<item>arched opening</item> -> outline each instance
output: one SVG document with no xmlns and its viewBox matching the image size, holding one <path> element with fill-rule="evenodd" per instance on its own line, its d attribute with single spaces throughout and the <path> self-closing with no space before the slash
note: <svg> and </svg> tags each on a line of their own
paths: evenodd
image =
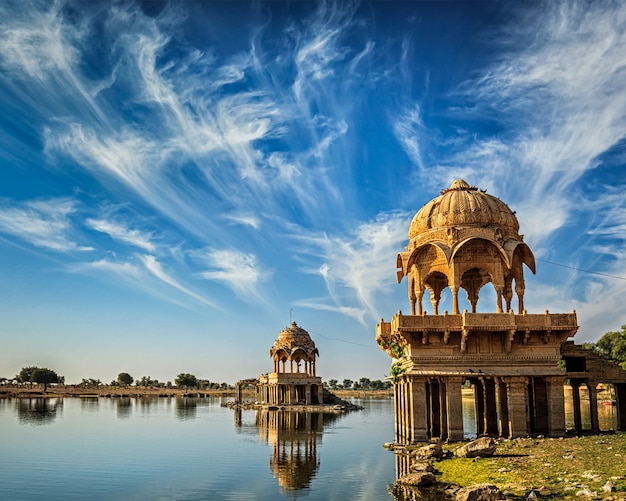
<svg viewBox="0 0 626 501">
<path fill-rule="evenodd" d="M 433 272 L 428 276 L 424 282 L 425 287 L 429 291 L 430 299 L 433 309 L 433 313 L 437 316 L 439 313 L 439 306 L 441 299 L 441 294 L 444 289 L 448 287 L 448 279 L 446 275 L 440 272 Z"/>
</svg>

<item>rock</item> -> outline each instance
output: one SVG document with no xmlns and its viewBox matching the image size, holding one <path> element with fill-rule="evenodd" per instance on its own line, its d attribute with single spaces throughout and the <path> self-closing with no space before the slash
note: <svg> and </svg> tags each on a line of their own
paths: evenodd
<svg viewBox="0 0 626 501">
<path fill-rule="evenodd" d="M 591 491 L 588 487 L 584 487 L 584 488 L 576 492 L 576 496 L 581 497 L 596 497 L 597 493 L 595 491 Z"/>
<path fill-rule="evenodd" d="M 540 497 L 537 491 L 535 490 L 531 490 L 526 497 L 526 499 L 537 499 Z"/>
<path fill-rule="evenodd" d="M 435 473 L 435 469 L 430 463 L 421 461 L 419 461 L 412 464 L 411 463 L 410 470 L 413 472 L 426 472 Z"/>
<path fill-rule="evenodd" d="M 459 490 L 456 495 L 456 501 L 491 501 L 503 499 L 505 498 L 499 488 L 490 484 L 477 484 L 472 486 L 466 487 Z"/>
<path fill-rule="evenodd" d="M 421 459 L 440 459 L 444 457 L 444 452 L 441 443 L 438 442 L 436 443 L 421 447 L 417 449 L 413 452 L 416 458 Z"/>
<path fill-rule="evenodd" d="M 403 476 L 397 480 L 397 483 L 402 485 L 421 486 L 428 486 L 436 484 L 436 478 L 434 474 L 429 472 L 414 472 Z"/>
<path fill-rule="evenodd" d="M 461 457 L 473 458 L 493 455 L 497 447 L 497 443 L 493 438 L 487 437 L 481 437 L 461 447 L 455 451 L 456 456 Z"/>
<path fill-rule="evenodd" d="M 602 488 L 603 492 L 611 492 L 615 491 L 615 484 L 610 480 L 604 484 Z"/>
</svg>

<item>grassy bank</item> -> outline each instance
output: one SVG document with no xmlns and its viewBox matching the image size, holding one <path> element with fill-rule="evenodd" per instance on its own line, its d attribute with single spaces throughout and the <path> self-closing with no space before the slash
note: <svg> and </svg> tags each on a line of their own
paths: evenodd
<svg viewBox="0 0 626 501">
<path fill-rule="evenodd" d="M 549 438 L 524 438 L 500 441 L 494 456 L 474 459 L 456 458 L 439 461 L 433 465 L 441 474 L 436 476 L 440 482 L 460 485 L 464 487 L 480 483 L 490 483 L 515 496 L 525 497 L 532 491 L 541 496 L 556 499 L 583 499 L 626 500 L 626 432 L 555 439 Z M 443 449 L 453 450 L 463 444 L 450 444 Z"/>
</svg>

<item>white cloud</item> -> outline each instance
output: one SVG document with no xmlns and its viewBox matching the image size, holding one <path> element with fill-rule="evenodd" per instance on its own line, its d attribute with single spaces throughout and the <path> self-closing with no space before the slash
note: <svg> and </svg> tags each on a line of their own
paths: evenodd
<svg viewBox="0 0 626 501">
<path fill-rule="evenodd" d="M 36 246 L 61 252 L 76 251 L 90 251 L 94 248 L 87 246 L 80 246 L 71 240 L 71 236 L 74 231 L 72 226 L 71 217 L 76 211 L 75 202 L 68 199 L 50 199 L 30 201 L 20 203 L 4 200 L 0 207 L 0 231 L 15 236 Z"/>
<path fill-rule="evenodd" d="M 304 251 L 320 258 L 322 263 L 317 270 L 309 270 L 310 273 L 318 274 L 324 279 L 330 296 L 340 308 L 345 308 L 344 304 L 356 301 L 367 313 L 370 319 L 379 319 L 382 310 L 380 305 L 381 297 L 395 282 L 395 255 L 402 250 L 407 240 L 407 232 L 410 220 L 409 214 L 392 212 L 379 215 L 374 221 L 360 224 L 346 236 L 330 236 L 326 234 L 315 236 L 303 234 L 296 238 L 306 246 Z M 360 309 L 349 308 L 345 311 L 352 315 Z M 346 296 L 345 291 L 351 292 Z"/>
<path fill-rule="evenodd" d="M 263 268 L 259 263 L 255 255 L 251 254 L 246 254 L 238 251 L 225 249 L 223 250 L 210 250 L 204 255 L 204 259 L 212 269 L 201 272 L 197 275 L 205 279 L 224 283 L 242 298 L 252 297 L 256 299 L 261 299 L 261 294 L 259 288 L 262 283 L 270 278 L 271 272 Z"/>
<path fill-rule="evenodd" d="M 421 111 L 419 105 L 414 105 L 398 118 L 393 125 L 393 131 L 400 144 L 413 163 L 421 170 L 425 169 L 420 146 L 420 138 L 425 127 L 421 116 Z"/>
<path fill-rule="evenodd" d="M 4 21 L 2 25 L 3 35 L 0 39 L 0 54 L 6 68 L 21 70 L 31 77 L 40 81 L 48 78 L 51 72 L 72 73 L 72 69 L 79 57 L 79 53 L 72 43 L 79 34 L 64 22 L 59 12 L 61 4 L 57 2 L 51 2 L 47 11 L 16 20 L 14 16 L 10 15 L 6 6 L 2 11 Z"/>
<path fill-rule="evenodd" d="M 147 234 L 135 229 L 130 229 L 123 224 L 116 222 L 99 219 L 90 218 L 86 220 L 86 225 L 97 231 L 108 234 L 111 238 L 140 248 L 149 252 L 154 252 L 156 247 L 151 240 L 151 235 Z"/>
<path fill-rule="evenodd" d="M 326 311 L 350 317 L 365 326 L 368 325 L 366 319 L 367 312 L 365 309 L 356 307 L 329 305 L 320 301 L 306 300 L 301 300 L 293 303 L 294 307 L 295 306 L 322 311 Z"/>
<path fill-rule="evenodd" d="M 155 277 L 164 283 L 168 285 L 199 302 L 211 307 L 216 307 L 216 304 L 210 301 L 201 295 L 194 292 L 180 283 L 179 281 L 165 271 L 161 263 L 152 255 L 143 255 L 139 258 L 147 270 Z"/>
</svg>

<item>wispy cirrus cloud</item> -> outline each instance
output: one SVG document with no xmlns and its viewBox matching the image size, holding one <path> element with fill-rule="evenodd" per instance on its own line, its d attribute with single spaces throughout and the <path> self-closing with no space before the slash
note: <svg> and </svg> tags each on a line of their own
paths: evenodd
<svg viewBox="0 0 626 501">
<path fill-rule="evenodd" d="M 30 243 L 40 248 L 61 252 L 92 251 L 92 247 L 79 245 L 72 239 L 75 231 L 71 216 L 77 212 L 75 201 L 63 198 L 59 199 L 36 200 L 18 203 L 4 199 L 0 203 L 0 231 Z"/>
<path fill-rule="evenodd" d="M 319 310 L 323 307 L 329 309 L 334 307 L 339 311 L 347 313 L 363 323 L 365 314 L 371 319 L 378 319 L 381 315 L 381 293 L 387 292 L 394 281 L 395 262 L 393 258 L 402 248 L 407 239 L 407 231 L 410 215 L 400 212 L 391 212 L 378 215 L 375 220 L 360 224 L 346 235 L 331 236 L 327 234 L 317 235 L 300 235 L 295 238 L 305 246 L 304 251 L 318 258 L 322 262 L 316 270 L 309 269 L 308 273 L 317 274 L 323 279 L 334 305 L 323 306 L 318 302 L 314 302 Z M 356 302 L 360 307 L 349 306 Z M 306 303 L 312 301 L 302 300 Z"/>
<path fill-rule="evenodd" d="M 87 226 L 97 231 L 107 234 L 114 239 L 142 249 L 149 252 L 154 252 L 156 247 L 152 240 L 152 236 L 139 230 L 129 228 L 123 223 L 102 219 L 88 218 L 85 222 Z"/>
<path fill-rule="evenodd" d="M 164 269 L 162 264 L 157 260 L 155 256 L 149 255 L 141 255 L 140 259 L 146 269 L 155 277 L 161 281 L 197 301 L 213 308 L 217 307 L 216 303 L 213 302 L 185 286 L 178 280 Z"/>
<path fill-rule="evenodd" d="M 209 280 L 223 283 L 244 299 L 254 298 L 263 300 L 260 288 L 262 284 L 270 278 L 272 274 L 270 270 L 264 268 L 258 261 L 255 255 L 233 250 L 211 250 L 201 253 L 197 253 L 199 258 L 211 268 L 198 273 L 199 277 Z"/>
</svg>

